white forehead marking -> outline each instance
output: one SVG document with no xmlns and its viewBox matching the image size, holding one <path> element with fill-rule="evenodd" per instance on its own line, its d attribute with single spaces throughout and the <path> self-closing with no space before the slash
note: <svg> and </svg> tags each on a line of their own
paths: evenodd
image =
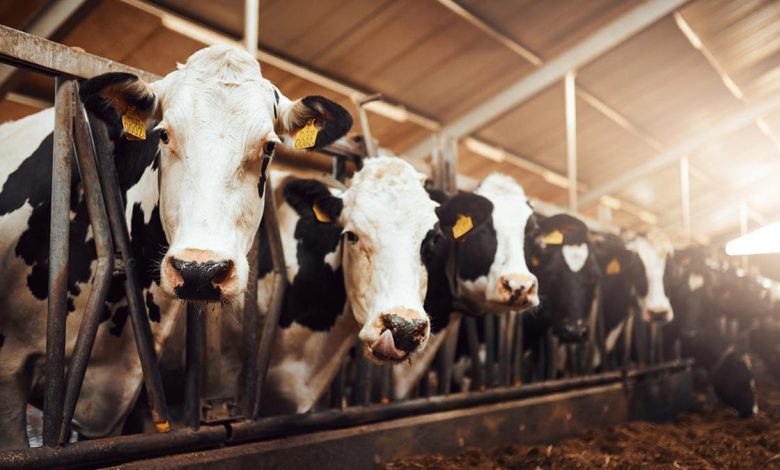
<svg viewBox="0 0 780 470">
<path fill-rule="evenodd" d="M 497 231 L 505 225 L 515 226 L 520 225 L 524 228 L 527 219 L 531 216 L 533 211 L 529 205 L 527 197 L 523 189 L 515 180 L 508 176 L 500 173 L 493 173 L 482 181 L 474 193 L 483 196 L 494 204 L 493 222 Z M 524 233 L 520 233 L 519 239 L 523 239 Z"/>
<path fill-rule="evenodd" d="M 688 287 L 691 292 L 695 291 L 702 287 L 704 283 L 704 279 L 702 275 L 696 273 L 692 273 L 689 277 L 688 282 Z"/>
<path fill-rule="evenodd" d="M 562 248 L 562 255 L 567 265 L 572 272 L 579 272 L 583 267 L 588 257 L 589 252 L 586 242 L 578 245 L 564 245 Z"/>
</svg>

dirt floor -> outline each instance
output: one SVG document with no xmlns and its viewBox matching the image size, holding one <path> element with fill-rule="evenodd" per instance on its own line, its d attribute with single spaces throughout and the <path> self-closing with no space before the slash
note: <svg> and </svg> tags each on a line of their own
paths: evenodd
<svg viewBox="0 0 780 470">
<path fill-rule="evenodd" d="M 469 449 L 454 457 L 438 455 L 409 458 L 388 464 L 385 469 L 451 469 L 455 468 L 484 469 L 577 469 L 598 468 L 641 469 L 654 468 L 685 469 L 745 469 L 780 468 L 780 385 L 760 373 L 757 380 L 760 413 L 749 419 L 739 419 L 727 409 L 717 404 L 704 405 L 699 412 L 682 414 L 674 423 L 659 424 L 635 422 L 606 429 L 589 431 L 578 437 L 547 445 L 520 445 L 490 449 Z"/>
</svg>

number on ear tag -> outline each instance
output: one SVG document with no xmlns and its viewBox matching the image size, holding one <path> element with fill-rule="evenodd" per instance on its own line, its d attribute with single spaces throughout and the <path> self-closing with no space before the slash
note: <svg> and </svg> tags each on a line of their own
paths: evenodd
<svg viewBox="0 0 780 470">
<path fill-rule="evenodd" d="M 125 131 L 125 136 L 127 140 L 146 140 L 146 127 L 145 123 L 136 113 L 134 107 L 129 107 L 125 114 L 121 118 L 123 127 Z"/>
<path fill-rule="evenodd" d="M 559 230 L 556 229 L 548 233 L 543 236 L 542 241 L 547 245 L 563 245 L 563 233 Z"/>
<path fill-rule="evenodd" d="M 315 202 L 312 206 L 312 210 L 314 214 L 317 221 L 321 223 L 330 223 L 333 221 L 328 214 Z"/>
<path fill-rule="evenodd" d="M 315 119 L 310 119 L 307 123 L 296 135 L 294 144 L 296 149 L 304 149 L 313 147 L 315 145 L 317 136 L 319 131 L 315 124 Z"/>
<path fill-rule="evenodd" d="M 621 271 L 621 266 L 619 261 L 615 258 L 614 258 L 607 264 L 606 269 L 606 274 L 609 275 L 616 275 L 620 273 Z"/>
<path fill-rule="evenodd" d="M 455 224 L 452 229 L 453 236 L 457 241 L 473 229 L 473 222 L 471 217 L 463 214 L 458 214 Z"/>
</svg>

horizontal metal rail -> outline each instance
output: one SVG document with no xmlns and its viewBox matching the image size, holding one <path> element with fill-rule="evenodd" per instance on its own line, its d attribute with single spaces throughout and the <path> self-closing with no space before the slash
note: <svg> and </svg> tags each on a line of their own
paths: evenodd
<svg viewBox="0 0 780 470">
<path fill-rule="evenodd" d="M 340 410 L 331 410 L 315 413 L 282 416 L 262 419 L 254 422 L 244 422 L 214 426 L 202 426 L 198 431 L 188 430 L 173 431 L 167 434 L 142 434 L 79 442 L 60 448 L 27 449 L 0 453 L 0 468 L 38 468 L 55 466 L 59 468 L 104 465 L 164 454 L 172 454 L 238 444 L 250 441 L 284 437 L 327 429 L 335 429 L 367 424 L 388 420 L 515 400 L 609 384 L 623 383 L 630 388 L 631 383 L 661 375 L 690 369 L 693 365 L 693 360 L 682 360 L 625 372 L 613 372 L 581 377 L 535 383 L 518 387 L 500 387 L 477 393 L 462 393 L 396 402 L 386 405 L 359 406 Z"/>
</svg>

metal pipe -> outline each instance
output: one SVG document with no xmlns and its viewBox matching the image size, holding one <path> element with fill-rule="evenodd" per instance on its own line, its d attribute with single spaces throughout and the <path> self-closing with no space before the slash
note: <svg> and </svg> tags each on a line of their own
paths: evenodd
<svg viewBox="0 0 780 470">
<path fill-rule="evenodd" d="M 222 353 L 221 330 L 223 316 L 213 310 L 219 307 L 211 306 L 210 311 L 204 307 L 202 312 L 205 317 L 205 352 L 202 364 L 208 366 L 203 368 L 203 398 L 209 399 L 222 398 L 221 369 L 221 357 Z"/>
<path fill-rule="evenodd" d="M 680 158 L 680 183 L 683 233 L 685 238 L 686 244 L 689 244 L 691 240 L 691 206 L 690 183 L 690 178 L 689 157 L 685 155 Z"/>
<path fill-rule="evenodd" d="M 92 126 L 97 154 L 100 182 L 115 247 L 120 255 L 125 276 L 124 287 L 132 324 L 132 328 L 141 366 L 153 421 L 160 432 L 167 432 L 170 427 L 167 407 L 150 325 L 136 269 L 136 263 L 132 252 L 125 214 L 124 200 L 121 193 L 115 166 L 112 148 L 105 125 L 95 121 Z"/>
<path fill-rule="evenodd" d="M 356 380 L 353 396 L 353 405 L 358 406 L 366 406 L 370 404 L 371 400 L 371 393 L 372 377 L 373 363 L 365 357 L 362 351 L 362 343 L 359 339 L 356 343 L 356 365 L 357 363 Z"/>
<path fill-rule="evenodd" d="M 256 394 L 254 402 L 254 410 L 250 417 L 255 420 L 261 411 L 263 386 L 269 365 L 273 343 L 280 316 L 287 284 L 287 274 L 278 220 L 277 218 L 273 187 L 270 178 L 266 183 L 266 188 L 264 194 L 264 220 L 269 243 L 273 267 L 273 280 L 271 298 L 269 308 L 264 320 L 257 353 L 257 378 Z"/>
<path fill-rule="evenodd" d="M 495 349 L 496 345 L 495 324 L 495 316 L 487 313 L 483 318 L 484 339 L 485 351 L 485 362 L 484 366 L 485 376 L 485 382 L 486 388 L 491 388 L 496 385 L 495 374 Z"/>
<path fill-rule="evenodd" d="M 202 410 L 201 403 L 203 388 L 204 356 L 206 344 L 206 312 L 203 304 L 194 302 L 187 302 L 186 327 L 185 374 L 185 408 L 186 416 L 185 420 L 188 427 L 196 430 L 200 428 Z"/>
<path fill-rule="evenodd" d="M 512 363 L 513 367 L 512 374 L 512 385 L 521 385 L 523 378 L 523 361 L 524 357 L 523 330 L 523 317 L 521 313 L 513 312 L 516 318 L 514 337 L 514 350 Z"/>
<path fill-rule="evenodd" d="M 64 407 L 59 436 L 59 443 L 66 443 L 70 434 L 70 428 L 75 409 L 100 322 L 108 292 L 111 284 L 114 265 L 113 244 L 98 174 L 93 141 L 86 113 L 78 99 L 78 94 L 74 92 L 74 140 L 79 171 L 84 190 L 87 210 L 91 224 L 96 252 L 96 265 L 94 279 L 83 315 L 65 381 Z"/>
<path fill-rule="evenodd" d="M 241 406 L 245 417 L 251 417 L 254 409 L 254 400 L 257 394 L 257 354 L 259 338 L 260 319 L 257 302 L 257 268 L 259 264 L 259 255 L 260 233 L 261 228 L 255 235 L 251 248 L 247 257 L 250 268 L 243 312 L 242 338 L 243 346 L 243 362 L 242 369 L 243 373 L 244 387 Z"/>
<path fill-rule="evenodd" d="M 483 390 L 485 388 L 485 381 L 483 369 L 480 363 L 479 344 L 477 326 L 477 319 L 471 316 L 465 316 L 464 318 L 467 336 L 467 340 L 469 353 L 472 364 L 472 376 L 473 384 L 472 389 L 479 390 Z"/>
<path fill-rule="evenodd" d="M 342 363 L 336 376 L 331 384 L 330 391 L 330 408 L 337 409 L 342 409 L 344 406 L 344 399 L 346 384 L 347 360 L 343 360 Z"/>
<path fill-rule="evenodd" d="M 73 156 L 73 148 L 71 140 L 73 121 L 73 104 L 75 80 L 57 78 L 55 84 L 55 114 L 54 147 L 52 161 L 51 202 L 49 244 L 49 271 L 44 400 L 43 433 L 43 442 L 47 447 L 58 446 L 58 439 L 63 412 L 63 403 L 67 304 L 71 185 L 71 167 Z"/>
<path fill-rule="evenodd" d="M 449 323 L 444 333 L 446 335 L 440 349 L 438 357 L 439 364 L 438 371 L 438 393 L 442 395 L 450 394 L 452 381 L 454 364 L 461 318 L 459 314 L 452 312 Z"/>
<path fill-rule="evenodd" d="M 576 72 L 570 71 L 566 73 L 564 82 L 565 96 L 566 143 L 567 145 L 567 176 L 569 181 L 568 188 L 568 200 L 569 210 L 576 213 L 578 209 L 577 168 L 577 134 L 576 111 L 576 89 L 575 80 Z"/>
<path fill-rule="evenodd" d="M 254 56 L 257 54 L 259 38 L 259 0 L 245 0 L 245 18 L 244 16 L 245 24 L 244 31 L 245 35 L 244 39 L 246 50 Z"/>
<path fill-rule="evenodd" d="M 497 332 L 496 336 L 498 341 L 498 355 L 497 359 L 498 367 L 498 385 L 505 386 L 509 385 L 508 373 L 508 367 L 511 357 L 510 347 L 511 335 L 511 331 L 508 320 L 511 313 L 497 315 Z"/>
<path fill-rule="evenodd" d="M 369 96 L 365 96 L 353 95 L 353 101 L 356 107 L 363 137 L 363 139 L 366 151 L 366 157 L 376 157 L 378 153 L 377 145 L 372 136 L 365 105 L 371 102 L 381 99 L 381 94 L 374 94 Z"/>
</svg>

